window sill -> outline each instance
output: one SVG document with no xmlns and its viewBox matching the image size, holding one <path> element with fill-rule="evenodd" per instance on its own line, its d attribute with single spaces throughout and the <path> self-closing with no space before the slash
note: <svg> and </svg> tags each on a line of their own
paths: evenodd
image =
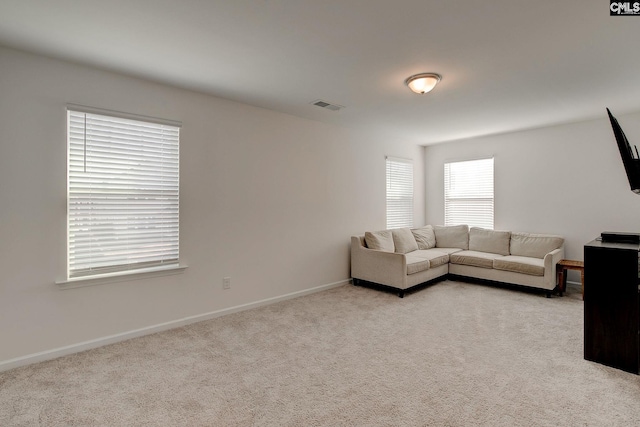
<svg viewBox="0 0 640 427">
<path fill-rule="evenodd" d="M 61 290 L 113 283 L 134 280 L 178 274 L 182 274 L 187 267 L 186 265 L 173 264 L 169 266 L 157 267 L 113 273 L 102 274 L 98 275 L 75 278 L 55 282 Z"/>
</svg>

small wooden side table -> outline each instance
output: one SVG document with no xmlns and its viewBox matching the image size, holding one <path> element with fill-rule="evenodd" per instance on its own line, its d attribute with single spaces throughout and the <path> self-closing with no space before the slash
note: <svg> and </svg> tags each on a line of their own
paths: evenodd
<svg viewBox="0 0 640 427">
<path fill-rule="evenodd" d="M 563 292 L 566 292 L 567 270 L 576 270 L 581 272 L 581 282 L 582 298 L 584 301 L 584 262 L 582 261 L 571 260 L 563 259 L 557 263 L 557 272 L 559 291 L 561 297 Z"/>
</svg>

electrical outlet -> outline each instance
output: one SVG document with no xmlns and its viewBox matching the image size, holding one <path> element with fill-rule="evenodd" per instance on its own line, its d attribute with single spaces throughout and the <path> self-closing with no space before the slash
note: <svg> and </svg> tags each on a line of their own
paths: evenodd
<svg viewBox="0 0 640 427">
<path fill-rule="evenodd" d="M 229 277 L 224 277 L 223 280 L 223 289 L 230 289 L 231 285 L 231 278 Z"/>
</svg>

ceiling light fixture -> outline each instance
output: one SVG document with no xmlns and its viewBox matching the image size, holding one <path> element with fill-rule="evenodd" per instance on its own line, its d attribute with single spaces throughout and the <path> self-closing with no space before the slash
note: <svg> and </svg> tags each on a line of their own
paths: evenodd
<svg viewBox="0 0 640 427">
<path fill-rule="evenodd" d="M 405 80 L 405 84 L 415 93 L 420 94 L 424 94 L 430 92 L 436 85 L 441 79 L 441 77 L 439 74 L 431 73 L 422 73 L 411 76 Z"/>
</svg>

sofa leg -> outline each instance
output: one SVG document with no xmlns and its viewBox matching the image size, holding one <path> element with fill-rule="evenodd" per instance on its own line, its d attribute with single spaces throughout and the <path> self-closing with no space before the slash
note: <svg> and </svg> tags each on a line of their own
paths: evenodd
<svg viewBox="0 0 640 427">
<path fill-rule="evenodd" d="M 551 298 L 551 293 L 552 292 L 548 291 L 546 293 L 546 298 Z"/>
<path fill-rule="evenodd" d="M 355 286 L 359 286 L 359 279 L 353 278 L 352 279 L 352 284 Z"/>
<path fill-rule="evenodd" d="M 400 298 L 404 298 L 405 293 L 404 291 L 400 291 L 398 294 L 398 295 Z"/>
</svg>

